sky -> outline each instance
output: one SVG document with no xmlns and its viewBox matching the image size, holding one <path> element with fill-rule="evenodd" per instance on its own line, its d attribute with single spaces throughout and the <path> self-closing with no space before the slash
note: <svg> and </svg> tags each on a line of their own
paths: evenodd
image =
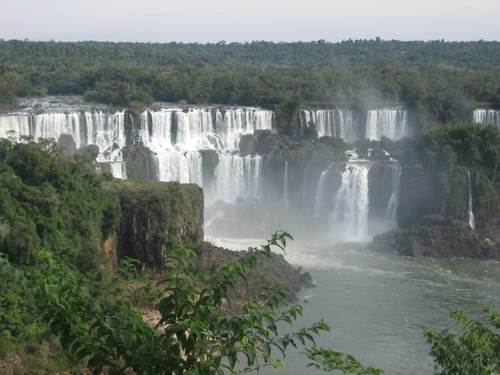
<svg viewBox="0 0 500 375">
<path fill-rule="evenodd" d="M 121 0 L 0 0 L 0 39 L 18 39 L 72 41 L 85 40 L 153 42 L 202 42 L 267 40 L 272 41 L 307 41 L 324 39 L 333 42 L 351 39 L 370 39 L 374 38 L 406 40 L 500 40 L 500 0 L 304 0 L 300 1 L 288 0 Z"/>
</svg>

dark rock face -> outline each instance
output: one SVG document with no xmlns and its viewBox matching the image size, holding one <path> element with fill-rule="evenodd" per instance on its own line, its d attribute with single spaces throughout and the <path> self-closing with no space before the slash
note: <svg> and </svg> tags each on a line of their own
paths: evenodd
<svg viewBox="0 0 500 375">
<path fill-rule="evenodd" d="M 405 228 L 410 227 L 418 223 L 423 216 L 434 214 L 442 215 L 446 216 L 445 207 L 443 206 L 445 202 L 441 196 L 442 192 L 439 186 L 430 173 L 426 173 L 416 168 L 403 168 L 401 177 L 400 188 L 400 199 L 398 213 L 398 223 L 401 228 Z M 465 194 L 462 199 L 466 200 Z"/>
<path fill-rule="evenodd" d="M 476 223 L 475 230 L 471 229 L 468 222 L 468 168 L 456 167 L 444 173 L 438 173 L 413 167 L 414 168 L 403 168 L 400 187 L 400 201 L 398 213 L 400 229 L 391 231 L 375 237 L 370 245 L 371 249 L 379 251 L 390 251 L 409 256 L 500 258 L 500 230 L 499 213 L 500 191 L 495 192 L 486 178 L 480 171 L 473 171 L 471 182 L 473 197 L 473 209 Z"/>
<path fill-rule="evenodd" d="M 158 176 L 156 174 L 157 169 L 156 164 L 157 162 L 154 153 L 147 148 L 139 145 L 137 146 L 128 146 L 122 149 L 124 161 L 127 166 L 127 176 L 129 179 L 146 180 L 158 180 Z"/>
<path fill-rule="evenodd" d="M 251 154 L 255 153 L 256 141 L 256 136 L 252 134 L 246 134 L 241 137 L 239 148 L 240 148 L 240 153 L 245 154 Z"/>
<path fill-rule="evenodd" d="M 203 194 L 201 188 L 193 184 L 168 183 L 147 181 L 121 181 L 113 180 L 106 185 L 106 189 L 119 199 L 121 210 L 121 222 L 117 237 L 117 254 L 119 258 L 128 257 L 138 259 L 145 265 L 149 267 L 158 267 L 163 264 L 169 248 L 177 244 L 181 244 L 193 248 L 197 248 L 203 240 Z"/>
<path fill-rule="evenodd" d="M 202 150 L 201 153 L 202 157 L 203 183 L 205 187 L 211 186 L 213 184 L 215 177 L 215 171 L 217 166 L 219 162 L 219 157 L 218 153 L 214 150 Z"/>
<path fill-rule="evenodd" d="M 72 136 L 68 134 L 61 134 L 59 138 L 57 143 L 58 145 L 62 150 L 63 154 L 67 155 L 71 155 L 75 154 L 77 150 L 75 142 Z"/>
<path fill-rule="evenodd" d="M 380 251 L 387 251 L 409 256 L 454 257 L 491 258 L 500 258 L 500 246 L 491 240 L 484 238 L 477 232 L 472 230 L 466 222 L 455 220 L 450 222 L 445 217 L 437 215 L 424 217 L 420 225 L 410 228 L 389 231 L 375 237 L 369 247 L 371 250 Z"/>
</svg>

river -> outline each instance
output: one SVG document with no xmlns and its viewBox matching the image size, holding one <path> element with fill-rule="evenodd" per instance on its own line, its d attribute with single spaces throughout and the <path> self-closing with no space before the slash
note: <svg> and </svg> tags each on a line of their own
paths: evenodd
<svg viewBox="0 0 500 375">
<path fill-rule="evenodd" d="M 433 374 L 433 364 L 423 332 L 425 328 L 438 328 L 453 327 L 453 322 L 449 315 L 451 309 L 459 309 L 476 317 L 484 317 L 481 310 L 487 305 L 500 310 L 500 262 L 465 259 L 414 258 L 370 252 L 361 244 L 347 244 L 331 246 L 306 246 L 292 242 L 287 249 L 286 258 L 290 263 L 301 266 L 311 273 L 317 287 L 301 291 L 299 298 L 304 307 L 304 316 L 297 321 L 295 327 L 301 327 L 323 318 L 332 326 L 332 331 L 324 334 L 317 340 L 320 345 L 338 349 L 352 354 L 365 365 L 381 368 L 387 375 L 423 375 Z M 265 370 L 264 374 L 292 375 L 319 374 L 324 373 L 306 367 L 307 361 L 297 350 L 287 355 L 285 367 L 277 371 Z M 257 245 L 263 241 L 254 240 L 218 238 L 211 240 L 218 245 L 237 250 Z"/>
</svg>

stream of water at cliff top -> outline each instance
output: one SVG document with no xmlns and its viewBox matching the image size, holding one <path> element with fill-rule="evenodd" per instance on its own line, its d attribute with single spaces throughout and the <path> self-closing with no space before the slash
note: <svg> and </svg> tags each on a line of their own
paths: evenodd
<svg viewBox="0 0 500 375">
<path fill-rule="evenodd" d="M 465 259 L 448 259 L 414 258 L 372 252 L 365 249 L 363 245 L 351 244 L 317 247 L 300 245 L 293 241 L 288 247 L 286 257 L 291 264 L 301 266 L 311 274 L 317 286 L 301 291 L 299 301 L 304 302 L 304 316 L 297 321 L 295 327 L 301 327 L 323 318 L 332 326 L 332 331 L 322 335 L 317 342 L 321 345 L 341 350 L 352 354 L 364 364 L 382 368 L 387 375 L 429 375 L 434 373 L 432 360 L 428 353 L 430 348 L 423 335 L 424 328 L 442 328 L 454 326 L 448 312 L 453 309 L 459 309 L 476 317 L 483 317 L 482 308 L 487 305 L 500 310 L 500 262 Z M 278 371 L 266 370 L 262 374 L 294 375 L 325 374 L 306 367 L 307 360 L 299 354 L 300 350 L 289 354 L 285 360 L 286 366 Z M 258 240 L 216 238 L 211 240 L 218 245 L 235 250 L 245 249 L 264 243 Z"/>
</svg>

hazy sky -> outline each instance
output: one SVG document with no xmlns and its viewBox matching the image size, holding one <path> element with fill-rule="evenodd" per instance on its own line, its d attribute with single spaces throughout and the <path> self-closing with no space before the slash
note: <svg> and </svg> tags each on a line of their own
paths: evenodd
<svg viewBox="0 0 500 375">
<path fill-rule="evenodd" d="M 58 40 L 69 41 L 84 40 L 135 41 L 196 41 L 200 42 L 268 40 L 278 41 L 317 40 L 339 41 L 347 39 L 372 38 L 379 36 L 383 39 L 418 40 L 444 39 L 449 40 L 500 40 L 500 0 L 300 0 L 251 0 L 245 1 L 231 0 L 33 0 L 0 0 L 0 38 L 7 39 Z"/>
</svg>

